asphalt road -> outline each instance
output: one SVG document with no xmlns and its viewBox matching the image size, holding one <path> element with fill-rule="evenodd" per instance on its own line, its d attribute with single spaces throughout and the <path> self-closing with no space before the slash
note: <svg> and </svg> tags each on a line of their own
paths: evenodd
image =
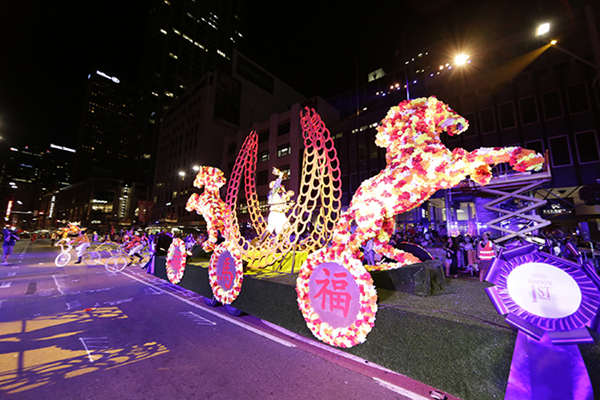
<svg viewBox="0 0 600 400">
<path fill-rule="evenodd" d="M 8 266 L 0 266 L 0 399 L 343 399 L 423 399 L 429 397 L 411 396 L 398 386 L 380 381 L 375 375 L 333 355 L 323 350 L 307 350 L 311 346 L 260 325 L 250 316 L 239 318 L 230 316 L 221 309 L 211 309 L 204 305 L 200 296 L 145 274 L 139 267 L 130 266 L 126 274 L 108 272 L 101 266 L 70 264 L 62 268 L 54 266 L 53 260 L 58 252 L 45 241 L 31 242 L 23 240 L 17 246 Z"/>
</svg>

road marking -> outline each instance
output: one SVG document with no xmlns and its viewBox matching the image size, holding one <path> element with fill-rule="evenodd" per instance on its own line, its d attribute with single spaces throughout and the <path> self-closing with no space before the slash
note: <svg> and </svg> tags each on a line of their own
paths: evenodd
<svg viewBox="0 0 600 400">
<path fill-rule="evenodd" d="M 95 293 L 107 291 L 111 290 L 111 288 L 99 288 L 101 289 L 96 289 L 88 290 L 84 293 L 89 294 Z"/>
<path fill-rule="evenodd" d="M 112 306 L 114 306 L 125 303 L 133 301 L 133 298 L 126 298 L 128 299 L 123 299 L 110 302 L 104 302 L 104 304 Z"/>
<path fill-rule="evenodd" d="M 145 294 L 152 295 L 161 295 L 163 294 L 159 291 L 151 287 L 146 287 L 144 291 Z"/>
<path fill-rule="evenodd" d="M 5 301 L 6 300 L 0 300 L 0 307 L 1 309 L 2 305 Z"/>
<path fill-rule="evenodd" d="M 189 311 L 185 312 L 181 312 L 178 314 L 182 315 L 187 318 L 192 320 L 196 325 L 206 326 L 208 325 L 215 326 L 216 324 L 215 322 L 201 316 L 193 312 Z"/>
<path fill-rule="evenodd" d="M 77 300 L 70 302 L 66 302 L 67 310 L 70 310 L 74 308 L 81 307 L 81 303 L 78 301 Z"/>
<path fill-rule="evenodd" d="M 233 324 L 278 343 L 287 347 L 296 347 L 296 345 L 288 341 L 255 328 L 228 316 L 222 314 L 218 312 L 202 306 L 187 299 L 183 298 L 178 295 L 165 290 L 161 289 L 153 284 L 145 281 L 130 274 L 125 272 L 120 273 L 143 284 L 154 288 L 179 300 L 194 307 L 216 316 Z"/>
<path fill-rule="evenodd" d="M 11 277 L 16 276 L 16 272 L 9 272 L 6 277 Z"/>
<path fill-rule="evenodd" d="M 62 288 L 58 282 L 56 275 L 52 275 L 53 279 L 54 279 L 55 283 L 57 289 L 61 295 L 64 295 Z"/>
<path fill-rule="evenodd" d="M 0 288 L 8 288 L 12 286 L 12 282 L 8 281 L 4 282 L 3 282 L 0 284 Z"/>
<path fill-rule="evenodd" d="M 404 396 L 412 400 L 431 400 L 431 398 L 425 397 L 413 392 L 396 385 L 395 385 L 376 377 L 371 378 L 376 381 L 379 385 L 387 389 Z"/>
<path fill-rule="evenodd" d="M 92 351 L 98 349 L 104 349 L 108 348 L 108 342 L 107 337 L 80 337 L 79 339 L 86 351 L 88 355 L 89 361 L 93 363 L 95 361 L 92 357 Z"/>
</svg>

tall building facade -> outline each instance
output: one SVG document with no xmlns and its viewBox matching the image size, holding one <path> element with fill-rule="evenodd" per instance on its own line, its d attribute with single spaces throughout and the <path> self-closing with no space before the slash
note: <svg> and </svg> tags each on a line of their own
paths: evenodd
<svg viewBox="0 0 600 400">
<path fill-rule="evenodd" d="M 164 116 L 160 122 L 156 161 L 156 169 L 152 200 L 156 204 L 153 213 L 155 220 L 171 223 L 178 221 L 186 213 L 184 209 L 187 198 L 194 190 L 192 186 L 194 173 L 192 169 L 193 165 L 207 165 L 219 167 L 228 163 L 222 159 L 224 145 L 236 140 L 238 132 L 241 128 L 249 128 L 254 121 L 262 121 L 268 119 L 271 114 L 286 111 L 293 104 L 303 101 L 302 95 L 238 52 L 234 52 L 232 62 L 232 73 L 217 71 L 208 73 L 185 92 Z"/>
<path fill-rule="evenodd" d="M 140 131 L 136 129 L 131 84 L 122 81 L 117 77 L 98 70 L 88 75 L 86 92 L 77 143 L 77 155 L 74 173 L 74 180 L 78 181 L 91 177 L 121 178 L 135 180 L 140 179 L 143 173 L 143 160 L 151 156 L 143 151 L 143 139 Z"/>
<path fill-rule="evenodd" d="M 446 57 L 443 45 L 434 45 L 397 58 L 383 69 L 388 73 L 374 73 L 359 91 L 331 100 L 343 110 L 345 117 L 334 129 L 337 149 L 341 157 L 344 200 L 347 204 L 362 181 L 378 172 L 385 166 L 385 150 L 374 146 L 375 129 L 390 107 L 407 98 L 435 95 L 469 120 L 470 126 L 467 132 L 455 137 L 442 136 L 449 149 L 460 147 L 470 150 L 480 147 L 507 146 L 516 145 L 548 153 L 552 180 L 532 194 L 549 201 L 547 207 L 538 211 L 543 215 L 569 232 L 578 228 L 596 238 L 600 236 L 600 205 L 596 201 L 600 179 L 600 93 L 596 78 L 600 70 L 600 52 L 594 26 L 599 14 L 589 8 L 573 9 L 573 20 L 555 33 L 561 48 L 548 44 L 552 36 L 534 40 L 530 32 L 515 32 L 490 40 L 486 50 L 461 67 Z M 482 210 L 472 194 L 453 189 L 450 204 L 444 202 L 443 192 L 422 207 L 398 218 L 404 224 L 435 220 L 446 223 L 449 210 L 460 210 L 458 217 L 462 231 Z M 571 54 L 560 49 L 567 48 Z"/>
</svg>

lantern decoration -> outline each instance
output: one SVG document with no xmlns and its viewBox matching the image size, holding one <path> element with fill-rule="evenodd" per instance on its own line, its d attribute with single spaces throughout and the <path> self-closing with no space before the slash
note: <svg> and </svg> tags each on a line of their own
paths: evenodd
<svg viewBox="0 0 600 400">
<path fill-rule="evenodd" d="M 166 261 L 166 271 L 169 281 L 175 284 L 180 282 L 184 274 L 186 263 L 187 253 L 185 243 L 181 238 L 174 238 L 168 250 Z"/>
<path fill-rule="evenodd" d="M 356 326 L 352 324 L 334 329 L 319 327 L 321 311 L 317 309 L 306 285 L 313 270 L 319 270 L 332 263 L 339 263 L 355 276 L 357 262 L 361 259 L 361 247 L 372 239 L 374 252 L 395 261 L 377 265 L 372 269 L 387 270 L 418 262 L 419 258 L 408 252 L 391 246 L 389 240 L 394 229 L 394 217 L 419 206 L 439 190 L 453 187 L 469 176 L 476 182 L 483 185 L 491 180 L 491 165 L 507 162 L 518 171 L 536 170 L 541 168 L 544 162 L 544 156 L 519 147 L 491 148 L 482 148 L 469 152 L 461 148 L 450 150 L 440 141 L 440 134 L 445 131 L 450 135 L 460 134 L 468 128 L 468 121 L 456 113 L 446 104 L 433 97 L 402 101 L 398 106 L 391 108 L 378 127 L 375 144 L 386 149 L 386 167 L 376 175 L 364 181 L 355 193 L 347 210 L 342 213 L 333 231 L 329 249 L 313 252 L 302 267 L 297 283 L 298 302 L 308 325 L 318 338 L 332 344 L 345 347 L 360 343 L 372 327 L 372 323 L 361 324 L 360 336 L 355 335 Z M 376 294 L 371 281 L 363 279 L 364 284 L 373 295 L 369 302 L 376 303 Z"/>
</svg>

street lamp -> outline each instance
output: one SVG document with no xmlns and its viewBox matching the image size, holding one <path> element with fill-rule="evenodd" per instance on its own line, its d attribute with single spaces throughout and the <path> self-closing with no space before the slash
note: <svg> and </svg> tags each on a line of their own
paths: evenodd
<svg viewBox="0 0 600 400">
<path fill-rule="evenodd" d="M 183 179 L 186 175 L 185 171 L 181 170 L 179 172 L 178 170 L 178 175 Z"/>
<path fill-rule="evenodd" d="M 193 165 L 192 169 L 194 172 L 198 172 L 200 170 L 200 166 L 196 165 Z"/>
<path fill-rule="evenodd" d="M 536 34 L 534 35 L 538 37 L 547 34 L 550 30 L 550 26 L 551 26 L 549 22 L 543 22 L 538 25 L 536 29 Z"/>
<path fill-rule="evenodd" d="M 470 62 L 470 57 L 468 54 L 462 53 L 458 53 L 460 54 L 455 55 L 454 60 L 454 65 L 459 66 L 463 66 Z"/>
</svg>

